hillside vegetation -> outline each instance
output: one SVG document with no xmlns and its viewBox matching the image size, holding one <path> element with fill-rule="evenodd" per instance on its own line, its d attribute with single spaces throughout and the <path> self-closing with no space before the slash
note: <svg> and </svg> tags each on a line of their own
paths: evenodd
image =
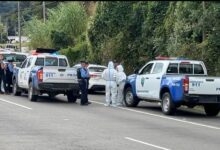
<svg viewBox="0 0 220 150">
<path fill-rule="evenodd" d="M 59 4 L 58 6 L 47 10 L 47 20 L 44 24 L 41 16 L 31 17 L 31 21 L 27 21 L 24 25 L 24 33 L 30 36 L 32 40 L 31 44 L 34 49 L 39 46 L 52 47 L 60 49 L 69 57 L 71 64 L 77 63 L 81 59 L 87 59 L 91 62 L 107 65 L 107 61 L 115 59 L 123 64 L 127 73 L 132 73 L 135 68 L 139 67 L 158 56 L 186 57 L 187 58 L 200 60 L 204 61 L 211 75 L 220 75 L 220 2 L 184 1 L 136 1 L 125 1 L 105 2 L 84 1 L 80 2 L 67 2 Z"/>
</svg>

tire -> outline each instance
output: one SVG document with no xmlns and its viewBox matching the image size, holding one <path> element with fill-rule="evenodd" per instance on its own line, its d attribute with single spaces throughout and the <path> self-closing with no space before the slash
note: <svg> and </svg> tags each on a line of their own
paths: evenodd
<svg viewBox="0 0 220 150">
<path fill-rule="evenodd" d="M 127 87 L 129 88 L 126 88 L 124 95 L 124 102 L 127 107 L 135 107 L 139 104 L 140 100 L 136 97 L 134 97 L 132 91 L 131 87 Z"/>
<path fill-rule="evenodd" d="M 172 100 L 172 97 L 171 97 L 169 92 L 165 92 L 162 97 L 162 105 L 161 105 L 163 113 L 166 115 L 173 115 L 176 109 L 176 108 Z"/>
<path fill-rule="evenodd" d="M 48 94 L 48 95 L 51 100 L 53 100 L 54 99 L 56 95 L 55 95 L 51 93 Z"/>
<path fill-rule="evenodd" d="M 38 97 L 38 95 L 33 95 L 34 91 L 32 84 L 32 82 L 29 83 L 28 95 L 28 99 L 33 102 L 36 102 Z"/>
<path fill-rule="evenodd" d="M 93 89 L 89 89 L 88 92 L 88 94 L 94 94 L 95 91 Z"/>
<path fill-rule="evenodd" d="M 69 103 L 75 103 L 77 99 L 77 96 L 75 96 L 73 91 L 69 92 L 67 94 L 67 99 Z"/>
<path fill-rule="evenodd" d="M 204 107 L 205 112 L 207 116 L 217 116 L 220 110 L 220 104 L 205 104 Z"/>
<path fill-rule="evenodd" d="M 21 95 L 21 91 L 18 90 L 20 90 L 16 82 L 16 80 L 13 80 L 13 95 L 16 96 L 20 96 Z"/>
</svg>

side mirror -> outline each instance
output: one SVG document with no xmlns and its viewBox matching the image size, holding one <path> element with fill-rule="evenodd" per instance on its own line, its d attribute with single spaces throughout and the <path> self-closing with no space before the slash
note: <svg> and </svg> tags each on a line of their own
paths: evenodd
<svg viewBox="0 0 220 150">
<path fill-rule="evenodd" d="M 135 69 L 134 73 L 137 74 L 139 73 L 139 69 L 137 69 L 139 68 Z"/>
</svg>

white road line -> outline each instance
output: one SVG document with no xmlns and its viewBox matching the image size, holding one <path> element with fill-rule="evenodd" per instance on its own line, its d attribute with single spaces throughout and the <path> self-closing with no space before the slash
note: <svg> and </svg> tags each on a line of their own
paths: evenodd
<svg viewBox="0 0 220 150">
<path fill-rule="evenodd" d="M 217 127 L 203 124 L 189 121 L 178 119 L 170 117 L 159 115 L 146 112 L 135 110 L 123 107 L 116 107 L 119 109 L 125 110 L 137 113 L 148 115 L 161 118 L 175 121 L 180 122 L 181 122 L 194 125 L 208 128 L 218 130 L 220 130 L 220 127 Z M 99 104 L 104 105 L 104 103 L 93 101 L 91 101 L 91 102 Z"/>
<path fill-rule="evenodd" d="M 128 137 L 125 137 L 125 139 L 139 143 L 153 147 L 164 150 L 170 150 L 170 149 L 159 146 L 152 144 L 141 141 Z"/>
<path fill-rule="evenodd" d="M 27 109 L 31 110 L 33 109 L 26 106 L 22 105 L 9 101 L 8 101 L 4 99 L 0 98 L 0 102 L 1 101 L 11 104 L 21 107 Z"/>
</svg>

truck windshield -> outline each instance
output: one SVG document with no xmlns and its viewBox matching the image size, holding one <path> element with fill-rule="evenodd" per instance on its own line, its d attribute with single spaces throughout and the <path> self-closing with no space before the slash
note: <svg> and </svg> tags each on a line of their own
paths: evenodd
<svg viewBox="0 0 220 150">
<path fill-rule="evenodd" d="M 18 54 L 2 54 L 4 58 L 4 60 L 8 61 L 6 60 L 10 59 L 13 59 L 14 62 L 22 62 L 26 59 L 26 55 Z"/>
</svg>

